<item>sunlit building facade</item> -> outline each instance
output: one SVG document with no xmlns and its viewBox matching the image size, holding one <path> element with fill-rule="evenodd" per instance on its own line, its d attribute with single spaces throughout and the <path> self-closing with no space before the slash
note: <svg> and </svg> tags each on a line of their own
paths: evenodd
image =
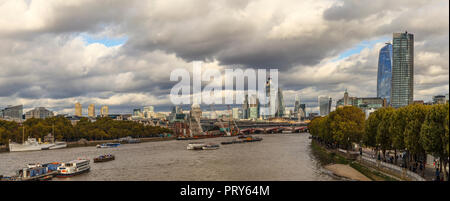
<svg viewBox="0 0 450 201">
<path fill-rule="evenodd" d="M 378 67 L 377 84 L 377 97 L 382 98 L 386 98 L 386 100 L 389 105 L 390 101 L 391 89 L 392 75 L 392 44 L 388 43 L 386 43 L 386 45 L 382 48 L 381 49 L 379 53 Z"/>
<path fill-rule="evenodd" d="M 406 106 L 413 103 L 413 96 L 414 74 L 414 35 L 405 31 L 404 33 L 393 33 L 393 42 L 392 75 L 392 88 L 390 100 L 391 100 L 391 105 L 395 108 Z"/>
</svg>

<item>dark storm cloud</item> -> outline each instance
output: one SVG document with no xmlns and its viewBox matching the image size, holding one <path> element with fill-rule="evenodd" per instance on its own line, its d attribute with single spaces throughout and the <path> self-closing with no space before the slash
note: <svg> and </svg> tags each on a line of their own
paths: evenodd
<svg viewBox="0 0 450 201">
<path fill-rule="evenodd" d="M 1 5 L 0 34 L 0 101 L 13 104 L 20 100 L 31 106 L 48 105 L 54 104 L 55 110 L 68 111 L 73 108 L 73 102 L 80 100 L 86 103 L 110 104 L 112 109 L 128 111 L 135 106 L 152 105 L 165 108 L 170 105 L 167 95 L 175 83 L 169 80 L 170 72 L 177 68 L 192 69 L 192 60 L 202 60 L 206 63 L 221 68 L 278 68 L 280 72 L 280 83 L 286 93 L 286 99 L 292 100 L 292 95 L 300 93 L 305 103 L 317 106 L 317 95 L 330 95 L 335 99 L 340 97 L 347 87 L 354 96 L 373 96 L 376 89 L 376 73 L 378 53 L 381 43 L 346 58 L 337 60 L 341 53 L 364 41 L 370 41 L 385 37 L 392 38 L 392 33 L 407 30 L 415 34 L 415 64 L 417 97 L 421 98 L 448 88 L 448 77 L 439 76 L 448 72 L 448 1 L 355 1 L 351 0 L 333 1 L 274 1 L 264 0 L 208 1 L 204 0 L 184 1 L 47 1 L 33 1 L 24 6 L 18 1 L 8 1 Z M 88 44 L 83 41 L 83 33 L 95 37 L 127 37 L 128 41 L 122 47 L 108 47 L 98 44 Z"/>
</svg>

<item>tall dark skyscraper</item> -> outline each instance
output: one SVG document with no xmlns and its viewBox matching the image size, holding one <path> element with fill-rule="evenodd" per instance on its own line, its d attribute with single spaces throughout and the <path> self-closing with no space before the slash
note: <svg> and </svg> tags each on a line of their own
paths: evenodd
<svg viewBox="0 0 450 201">
<path fill-rule="evenodd" d="M 250 111 L 249 104 L 248 94 L 245 94 L 245 97 L 244 102 L 242 106 L 243 114 L 243 119 L 248 119 L 250 114 L 249 115 Z"/>
<path fill-rule="evenodd" d="M 378 69 L 377 84 L 377 97 L 384 98 L 386 98 L 388 104 L 390 104 L 391 87 L 392 79 L 392 44 L 388 43 L 386 43 L 386 45 L 382 48 L 381 49 L 379 53 Z"/>
<path fill-rule="evenodd" d="M 414 35 L 405 31 L 404 33 L 393 33 L 393 49 L 392 78 L 391 105 L 395 108 L 401 107 L 413 103 L 413 95 L 414 73 Z"/>
</svg>

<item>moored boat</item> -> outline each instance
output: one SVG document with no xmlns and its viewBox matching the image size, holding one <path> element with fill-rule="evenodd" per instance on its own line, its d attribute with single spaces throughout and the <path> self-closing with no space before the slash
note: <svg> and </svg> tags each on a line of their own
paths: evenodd
<svg viewBox="0 0 450 201">
<path fill-rule="evenodd" d="M 6 181 L 40 181 L 49 180 L 53 178 L 57 173 L 57 172 L 52 171 L 48 171 L 48 168 L 43 166 L 39 164 L 28 164 L 27 167 L 20 169 L 16 171 L 16 175 L 9 177 L 5 177 L 1 178 L 1 180 Z"/>
<path fill-rule="evenodd" d="M 89 166 L 90 161 L 85 159 L 79 159 L 71 161 L 65 163 L 61 163 L 61 165 L 57 168 L 58 172 L 57 177 L 69 177 L 81 174 L 89 171 L 90 169 L 90 164 Z"/>
<path fill-rule="evenodd" d="M 52 143 L 40 143 L 35 139 L 37 138 L 29 138 L 21 144 L 9 141 L 9 151 L 12 152 L 31 151 L 37 151 L 49 149 L 52 145 L 53 146 L 55 145 Z"/>
<path fill-rule="evenodd" d="M 115 160 L 115 156 L 111 154 L 104 154 L 106 155 L 102 155 L 93 159 L 94 161 L 94 163 L 103 162 L 112 161 L 110 160 Z"/>
<path fill-rule="evenodd" d="M 220 145 L 216 144 L 207 144 L 207 145 L 202 147 L 203 150 L 215 150 L 220 148 Z"/>
</svg>

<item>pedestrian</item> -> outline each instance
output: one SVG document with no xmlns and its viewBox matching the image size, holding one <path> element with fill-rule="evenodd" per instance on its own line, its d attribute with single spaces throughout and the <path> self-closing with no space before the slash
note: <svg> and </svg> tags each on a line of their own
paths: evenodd
<svg viewBox="0 0 450 201">
<path fill-rule="evenodd" d="M 436 177 L 436 181 L 440 181 L 440 173 L 438 168 L 436 168 L 436 172 L 435 173 Z"/>
</svg>

